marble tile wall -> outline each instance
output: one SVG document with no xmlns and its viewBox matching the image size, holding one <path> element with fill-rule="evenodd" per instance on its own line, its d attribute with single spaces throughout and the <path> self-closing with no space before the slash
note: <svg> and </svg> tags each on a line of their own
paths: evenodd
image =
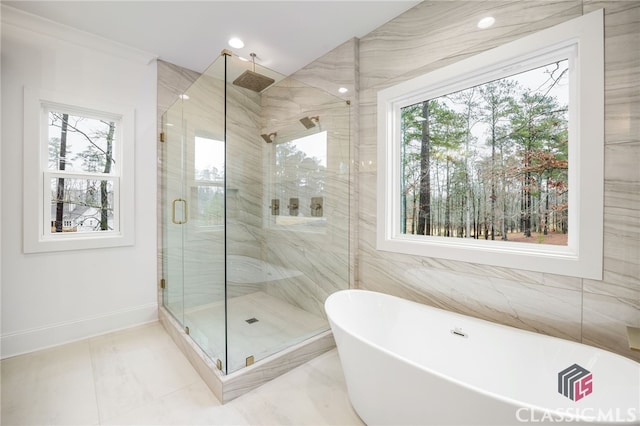
<svg viewBox="0 0 640 426">
<path fill-rule="evenodd" d="M 349 286 L 354 287 L 356 282 L 357 266 L 357 236 L 358 228 L 356 224 L 358 217 L 358 200 L 357 181 L 358 159 L 359 117 L 359 100 L 358 96 L 360 83 L 359 64 L 359 39 L 354 38 L 344 43 L 296 72 L 292 75 L 295 79 L 313 87 L 321 89 L 327 93 L 338 97 L 349 103 L 349 119 L 348 123 L 349 143 L 345 139 L 343 149 L 348 148 L 349 168 L 349 210 L 348 217 L 349 223 L 348 230 L 349 236 L 348 240 L 349 248 L 348 252 Z M 341 87 L 348 91 L 342 93 L 338 92 Z M 341 158 L 345 158 L 348 153 L 343 153 Z"/>
<path fill-rule="evenodd" d="M 625 327 L 640 325 L 640 173 L 638 166 L 640 141 L 640 52 L 636 47 L 640 42 L 640 2 L 569 0 L 565 1 L 459 1 L 453 2 L 425 1 L 360 39 L 360 100 L 358 156 L 358 287 L 396 295 L 504 324 L 602 347 L 633 359 L 640 360 L 640 352 L 628 350 Z M 605 206 L 604 280 L 596 281 L 526 271 L 382 252 L 375 249 L 376 205 L 377 139 L 376 95 L 380 90 L 472 55 L 600 8 L 605 10 Z M 488 10 L 496 19 L 496 26 L 479 32 L 474 25 Z"/>
<path fill-rule="evenodd" d="M 268 284 L 267 292 L 324 318 L 324 301 L 329 294 L 338 290 L 348 288 L 353 274 L 350 246 L 351 239 L 350 228 L 351 215 L 354 211 L 350 192 L 353 176 L 351 161 L 353 157 L 353 102 L 347 103 L 356 91 L 357 85 L 356 73 L 357 40 L 353 39 L 268 89 L 262 96 L 262 119 L 265 126 L 262 133 L 279 132 L 275 143 L 264 146 L 264 170 L 277 171 L 267 163 L 273 161 L 275 144 L 309 134 L 297 120 L 306 116 L 319 116 L 319 131 L 327 130 L 327 164 L 324 195 L 324 212 L 325 224 L 318 233 L 275 225 L 275 218 L 265 208 L 265 260 L 273 264 L 296 268 L 304 274 Z M 336 90 L 342 86 L 348 89 L 349 98 L 340 95 Z M 281 200 L 281 209 L 286 208 L 287 200 Z M 295 189 L 296 183 L 290 182 L 290 188 Z"/>
<path fill-rule="evenodd" d="M 603 8 L 605 12 L 605 189 L 604 211 L 605 217 L 604 242 L 604 281 L 584 280 L 582 341 L 593 345 L 604 347 L 639 360 L 640 352 L 628 350 L 625 325 L 639 326 L 640 322 L 640 167 L 640 65 L 640 49 L 632 47 L 640 43 L 640 2 L 595 1 L 584 0 L 584 13 Z"/>
</svg>

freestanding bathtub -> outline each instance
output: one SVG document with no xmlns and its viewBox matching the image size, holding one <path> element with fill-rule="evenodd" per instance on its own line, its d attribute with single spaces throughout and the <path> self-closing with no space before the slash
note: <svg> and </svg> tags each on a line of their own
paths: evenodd
<svg viewBox="0 0 640 426">
<path fill-rule="evenodd" d="M 576 424 L 640 424 L 640 364 L 621 356 L 589 346 L 493 323 L 442 310 L 385 294 L 361 290 L 344 290 L 333 294 L 326 300 L 325 307 L 336 342 L 352 405 L 364 422 L 371 425 L 517 425 L 530 423 L 536 425 L 565 423 Z"/>
</svg>

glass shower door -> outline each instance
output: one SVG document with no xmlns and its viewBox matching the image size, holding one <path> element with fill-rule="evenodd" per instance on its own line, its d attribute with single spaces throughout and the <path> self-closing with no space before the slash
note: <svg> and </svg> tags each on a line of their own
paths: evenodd
<svg viewBox="0 0 640 426">
<path fill-rule="evenodd" d="M 183 229 L 182 223 L 185 219 L 185 211 L 187 207 L 184 201 L 184 169 L 182 152 L 184 142 L 182 108 L 182 101 L 177 101 L 162 117 L 164 141 L 162 145 L 162 207 L 163 247 L 162 276 L 164 288 L 163 293 L 163 303 L 165 307 L 180 323 L 184 325 L 184 252 Z"/>
<path fill-rule="evenodd" d="M 225 299 L 225 190 L 224 186 L 225 160 L 224 125 L 224 93 L 218 89 L 224 86 L 212 75 L 205 75 L 193 84 L 163 116 L 165 139 L 163 146 L 163 277 L 165 281 L 163 304 L 179 322 L 197 345 L 224 371 L 226 366 Z"/>
</svg>

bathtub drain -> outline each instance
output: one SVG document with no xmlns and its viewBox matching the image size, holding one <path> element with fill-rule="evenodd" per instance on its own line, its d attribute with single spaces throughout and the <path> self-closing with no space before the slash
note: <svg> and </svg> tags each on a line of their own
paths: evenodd
<svg viewBox="0 0 640 426">
<path fill-rule="evenodd" d="M 456 328 L 451 330 L 451 333 L 458 336 L 466 338 L 468 337 L 468 334 L 463 332 L 461 329 Z"/>
</svg>

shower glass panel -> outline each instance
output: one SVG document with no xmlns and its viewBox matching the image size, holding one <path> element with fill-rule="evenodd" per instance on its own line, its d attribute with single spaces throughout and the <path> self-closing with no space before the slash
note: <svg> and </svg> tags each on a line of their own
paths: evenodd
<svg viewBox="0 0 640 426">
<path fill-rule="evenodd" d="M 349 103 L 323 91 L 231 55 L 221 55 L 162 118 L 166 140 L 163 146 L 163 271 L 166 282 L 163 294 L 164 305 L 188 332 L 193 341 L 226 373 L 231 373 L 329 329 L 323 306 L 325 298 L 334 291 L 349 288 Z M 255 89 L 266 80 L 259 76 L 271 78 L 275 83 L 259 92 Z M 272 209 L 273 200 L 278 200 L 279 210 Z"/>
<path fill-rule="evenodd" d="M 225 368 L 225 239 L 224 216 L 225 203 L 224 170 L 225 161 L 224 114 L 224 57 L 220 57 L 187 91 L 179 95 L 179 99 L 162 117 L 165 141 L 162 145 L 164 170 L 163 177 L 163 270 L 165 281 L 163 297 L 165 306 L 180 323 L 196 344 L 215 362 L 220 361 Z"/>
</svg>

